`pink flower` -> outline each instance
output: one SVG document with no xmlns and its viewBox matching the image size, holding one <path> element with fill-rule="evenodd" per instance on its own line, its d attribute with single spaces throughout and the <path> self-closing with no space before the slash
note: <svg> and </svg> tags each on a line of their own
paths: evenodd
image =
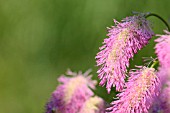
<svg viewBox="0 0 170 113">
<path fill-rule="evenodd" d="M 150 68 L 144 67 L 138 70 L 130 72 L 130 76 L 128 82 L 125 84 L 126 88 L 121 93 L 117 95 L 119 98 L 119 100 L 114 101 L 111 103 L 113 106 L 107 109 L 110 110 L 110 113 L 147 113 L 152 103 L 154 97 L 159 94 L 159 89 L 156 88 L 159 86 L 159 80 L 157 76 L 156 75 L 155 70 L 154 68 Z"/>
<path fill-rule="evenodd" d="M 120 91 L 122 90 L 124 86 L 127 69 L 128 66 L 129 68 L 129 62 L 130 58 L 133 58 L 134 54 L 148 43 L 149 40 L 153 35 L 154 34 L 149 25 L 149 22 L 143 16 L 139 15 L 137 16 L 127 17 L 120 23 L 115 20 L 114 19 L 115 25 L 110 28 L 108 28 L 108 35 L 106 35 L 110 38 L 106 38 L 103 43 L 104 45 L 99 49 L 101 50 L 97 55 L 96 57 L 97 61 L 97 66 L 100 66 L 100 68 L 97 72 L 98 76 L 101 80 L 100 85 L 104 86 L 107 82 L 106 87 L 109 93 L 110 91 L 112 86 L 116 86 L 116 91 Z"/>
<path fill-rule="evenodd" d="M 157 57 L 158 55 L 158 59 L 162 67 L 170 67 L 170 32 L 166 31 L 165 30 L 166 35 L 156 35 L 161 37 L 159 37 L 159 38 L 154 41 L 157 42 L 156 46 L 155 46 Z"/>
<path fill-rule="evenodd" d="M 162 113 L 170 113 L 170 81 L 169 81 L 167 82 L 166 82 L 165 86 L 161 93 L 160 97 L 161 101 L 161 104 L 163 107 L 162 111 L 165 111 Z"/>
<path fill-rule="evenodd" d="M 159 93 L 158 97 L 155 98 L 152 106 L 149 111 L 151 112 L 149 113 L 156 113 L 154 112 L 159 113 L 157 112 L 162 113 L 170 113 L 170 68 L 164 68 L 160 67 L 159 69 L 158 76 L 159 77 L 161 82 L 161 86 L 159 87 L 161 90 L 160 95 Z"/>
<path fill-rule="evenodd" d="M 47 103 L 46 108 L 46 113 L 54 113 L 52 112 L 59 113 L 79 113 L 84 107 L 87 102 L 90 98 L 94 98 L 94 94 L 91 89 L 95 89 L 96 81 L 91 79 L 91 75 L 89 75 L 89 71 L 88 71 L 83 74 L 81 73 L 83 72 L 76 73 L 69 71 L 68 70 L 67 74 L 72 76 L 68 77 L 67 77 L 63 75 L 57 80 L 61 83 L 57 88 L 52 94 L 52 96 L 49 102 Z M 100 97 L 100 101 L 97 102 L 97 104 L 104 102 Z M 98 108 L 97 105 L 95 110 Z M 93 113 L 97 113 L 99 112 L 95 112 Z M 81 113 L 83 113 L 82 111 Z"/>
</svg>

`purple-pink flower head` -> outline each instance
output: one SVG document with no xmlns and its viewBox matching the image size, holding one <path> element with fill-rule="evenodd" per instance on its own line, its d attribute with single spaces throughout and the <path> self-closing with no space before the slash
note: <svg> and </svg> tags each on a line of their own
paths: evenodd
<svg viewBox="0 0 170 113">
<path fill-rule="evenodd" d="M 153 103 L 153 106 L 151 107 L 149 111 L 151 112 L 149 113 L 170 113 L 170 81 L 167 82 L 163 85 L 165 85 L 160 94 L 157 98 L 156 97 Z"/>
<path fill-rule="evenodd" d="M 161 88 L 160 86 L 161 91 L 159 95 L 157 95 L 159 96 L 155 98 L 152 106 L 150 109 L 150 113 L 170 113 L 170 68 L 161 68 L 163 67 L 159 68 L 158 75 L 159 79 L 160 77 L 161 84 Z"/>
<path fill-rule="evenodd" d="M 103 43 L 104 45 L 99 49 L 101 50 L 97 55 L 96 57 L 97 61 L 97 66 L 100 66 L 100 68 L 97 72 L 99 77 L 101 80 L 100 85 L 104 86 L 107 82 L 106 87 L 109 93 L 110 91 L 112 86 L 116 86 L 116 90 L 119 91 L 123 89 L 125 81 L 124 80 L 126 76 L 127 68 L 129 65 L 129 61 L 134 55 L 139 50 L 147 44 L 149 40 L 154 34 L 150 27 L 149 23 L 145 18 L 144 16 L 138 15 L 139 16 L 134 16 L 128 17 L 122 20 L 121 24 L 115 20 L 114 19 L 115 25 L 110 28 L 108 28 L 108 38 L 105 39 Z"/>
<path fill-rule="evenodd" d="M 154 97 L 159 94 L 159 89 L 156 88 L 160 85 L 159 79 L 156 74 L 155 70 L 156 69 L 152 68 L 143 67 L 138 70 L 130 72 L 130 76 L 128 81 L 125 85 L 126 89 L 125 89 L 120 93 L 117 95 L 119 99 L 119 100 L 114 101 L 111 103 L 113 106 L 107 109 L 111 112 L 108 113 L 147 113 L 149 108 L 151 105 Z"/>
<path fill-rule="evenodd" d="M 165 86 L 161 93 L 160 97 L 161 101 L 161 105 L 163 105 L 163 107 L 162 111 L 165 111 L 162 113 L 170 113 L 170 81 L 166 82 Z"/>
<path fill-rule="evenodd" d="M 157 57 L 158 55 L 158 59 L 162 67 L 170 67 L 170 32 L 166 31 L 164 32 L 167 34 L 163 35 L 156 35 L 161 37 L 159 37 L 159 38 L 154 41 L 157 42 L 156 46 L 155 46 Z"/>
<path fill-rule="evenodd" d="M 96 81 L 91 79 L 91 75 L 89 75 L 89 71 L 88 71 L 83 74 L 81 73 L 83 72 L 76 73 L 69 71 L 67 73 L 68 75 L 72 75 L 70 77 L 62 75 L 63 76 L 59 77 L 58 81 L 61 83 L 57 88 L 52 94 L 52 96 L 49 103 L 47 103 L 46 108 L 46 113 L 54 113 L 52 112 L 59 113 L 79 113 L 82 109 L 82 108 L 87 100 L 93 96 L 94 96 L 94 94 L 91 89 L 95 89 Z"/>
</svg>

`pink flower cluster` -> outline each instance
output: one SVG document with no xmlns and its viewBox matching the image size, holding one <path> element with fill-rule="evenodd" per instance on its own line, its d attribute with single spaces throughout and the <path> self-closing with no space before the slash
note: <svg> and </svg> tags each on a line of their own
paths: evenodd
<svg viewBox="0 0 170 113">
<path fill-rule="evenodd" d="M 52 94 L 52 96 L 49 102 L 47 103 L 46 108 L 46 113 L 88 113 L 86 112 L 93 113 L 104 113 L 104 100 L 97 96 L 94 96 L 94 94 L 91 89 L 95 89 L 96 82 L 95 80 L 91 80 L 91 74 L 89 77 L 89 71 L 88 71 L 83 74 L 81 73 L 83 72 L 75 73 L 69 70 L 67 73 L 67 74 L 72 76 L 68 77 L 67 77 L 63 75 L 57 80 L 61 83 L 57 88 Z"/>
<path fill-rule="evenodd" d="M 67 76 L 63 75 L 57 80 L 61 83 L 53 93 L 49 101 L 46 106 L 46 113 L 170 113 L 170 32 L 165 31 L 166 35 L 157 35 L 159 38 L 155 40 L 156 43 L 155 48 L 155 52 L 157 57 L 146 66 L 135 66 L 139 69 L 131 69 L 128 73 L 129 62 L 139 50 L 146 46 L 154 34 L 151 28 L 149 23 L 146 19 L 146 15 L 142 14 L 138 14 L 124 19 L 120 22 L 115 21 L 115 25 L 108 29 L 108 38 L 105 39 L 102 46 L 96 57 L 97 62 L 97 66 L 99 66 L 99 70 L 97 72 L 100 80 L 100 85 L 105 86 L 109 94 L 113 86 L 119 92 L 116 99 L 112 102 L 108 108 L 105 107 L 105 103 L 103 99 L 94 94 L 92 90 L 94 90 L 97 82 L 91 79 L 90 71 L 88 71 L 83 74 L 82 72 L 76 73 L 69 71 L 67 72 Z M 159 62 L 159 69 L 156 68 Z"/>
<path fill-rule="evenodd" d="M 167 31 L 165 31 L 166 35 L 156 35 L 160 37 L 154 41 L 157 42 L 156 46 L 155 46 L 157 57 L 158 55 L 158 59 L 160 63 L 160 65 L 159 69 L 158 74 L 157 74 L 160 79 L 161 83 L 160 87 L 161 91 L 159 95 L 155 100 L 151 108 L 150 109 L 150 113 L 158 112 L 163 113 L 170 113 L 170 33 Z"/>
<path fill-rule="evenodd" d="M 148 44 L 149 39 L 154 35 L 149 25 L 149 22 L 146 20 L 145 15 L 139 15 L 126 18 L 120 23 L 116 21 L 115 22 L 116 25 L 108 29 L 108 36 L 110 37 L 105 39 L 103 45 L 100 49 L 101 51 L 96 55 L 97 62 L 97 66 L 101 67 L 97 71 L 99 79 L 101 79 L 100 85 L 104 86 L 106 83 L 106 89 L 110 92 L 111 88 L 115 86 L 117 91 L 121 91 L 117 95 L 117 100 L 113 101 L 110 106 L 107 110 L 107 113 L 149 113 L 147 112 L 153 113 L 157 112 L 166 113 L 170 113 L 170 78 L 168 73 L 170 69 L 170 34 L 168 31 L 164 31 L 168 34 L 164 35 L 156 35 L 160 37 L 154 41 L 157 42 L 155 48 L 155 52 L 158 57 L 158 61 L 154 61 L 152 65 L 144 66 L 139 66 L 140 68 L 133 71 L 127 72 L 127 67 L 129 67 L 129 61 L 137 52 L 139 50 Z M 155 65 L 159 60 L 160 66 L 158 71 L 154 69 Z M 129 79 L 125 82 L 126 77 Z"/>
</svg>

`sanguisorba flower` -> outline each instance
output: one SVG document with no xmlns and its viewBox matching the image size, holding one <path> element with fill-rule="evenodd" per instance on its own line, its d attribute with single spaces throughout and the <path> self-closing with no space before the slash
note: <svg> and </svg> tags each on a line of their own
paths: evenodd
<svg viewBox="0 0 170 113">
<path fill-rule="evenodd" d="M 155 46 L 155 51 L 157 55 L 158 59 L 160 63 L 160 66 L 158 75 L 161 81 L 161 92 L 158 98 L 156 98 L 154 103 L 155 103 L 152 107 L 150 111 L 152 112 L 150 113 L 157 111 L 158 113 L 158 111 L 162 113 L 169 113 L 170 111 L 170 32 L 169 32 L 165 30 L 163 31 L 167 34 L 161 35 L 156 35 L 160 37 L 154 41 L 158 43 Z"/>
<path fill-rule="evenodd" d="M 160 79 L 160 84 L 161 82 L 160 88 L 161 90 L 159 95 L 157 95 L 159 96 L 155 98 L 152 106 L 149 111 L 151 112 L 149 113 L 170 113 L 170 67 L 168 68 L 166 68 L 160 67 L 158 72 L 158 76 Z"/>
<path fill-rule="evenodd" d="M 129 17 L 128 17 L 122 20 L 121 24 L 115 20 L 114 19 L 115 25 L 110 28 L 108 28 L 108 38 L 104 39 L 103 46 L 99 49 L 102 50 L 98 53 L 96 57 L 97 61 L 97 66 L 100 66 L 100 68 L 97 72 L 99 77 L 101 80 L 100 85 L 104 86 L 107 81 L 106 87 L 109 93 L 113 84 L 113 86 L 116 86 L 116 91 L 121 91 L 123 88 L 124 84 L 124 80 L 126 76 L 127 67 L 129 66 L 129 61 L 134 55 L 139 50 L 147 44 L 149 40 L 154 34 L 150 27 L 149 23 L 143 15 L 137 15 Z"/>
<path fill-rule="evenodd" d="M 159 38 L 154 41 L 158 43 L 156 45 L 155 48 L 157 50 L 155 50 L 158 57 L 159 63 L 160 61 L 161 66 L 167 68 L 165 67 L 170 67 L 170 32 L 166 31 L 164 32 L 167 34 L 163 35 L 156 35 L 161 37 L 159 37 Z"/>
<path fill-rule="evenodd" d="M 95 89 L 96 81 L 91 79 L 91 75 L 89 75 L 89 71 L 88 71 L 83 74 L 81 73 L 83 72 L 76 73 L 69 71 L 66 73 L 69 75 L 67 76 L 63 75 L 60 77 L 59 77 L 58 81 L 61 83 L 53 93 L 51 98 L 47 104 L 46 107 L 46 113 L 81 113 L 79 112 L 83 113 L 82 110 L 83 108 L 87 110 L 85 103 L 87 103 L 87 107 L 88 105 L 88 100 L 92 98 L 97 98 L 92 96 L 94 96 L 94 94 L 91 89 Z M 103 102 L 105 102 L 100 98 L 99 100 L 95 99 L 97 100 L 97 105 Z M 95 110 L 97 109 L 101 109 L 96 106 Z M 100 113 L 98 112 L 93 112 L 96 113 Z M 68 77 L 70 75 L 72 76 Z M 100 103 L 99 101 L 100 99 Z"/>
<path fill-rule="evenodd" d="M 167 82 L 166 82 L 165 86 L 161 93 L 160 97 L 159 97 L 161 101 L 161 105 L 163 109 L 162 108 L 163 113 L 170 113 L 170 81 L 169 81 Z"/>
<path fill-rule="evenodd" d="M 143 67 L 138 70 L 130 72 L 130 76 L 128 81 L 125 85 L 126 89 L 124 89 L 121 93 L 117 94 L 119 100 L 114 101 L 111 103 L 113 106 L 107 109 L 111 112 L 108 113 L 147 113 L 149 108 L 152 104 L 153 98 L 157 95 L 159 94 L 159 89 L 157 88 L 160 84 L 159 79 L 157 76 L 154 68 Z"/>
</svg>

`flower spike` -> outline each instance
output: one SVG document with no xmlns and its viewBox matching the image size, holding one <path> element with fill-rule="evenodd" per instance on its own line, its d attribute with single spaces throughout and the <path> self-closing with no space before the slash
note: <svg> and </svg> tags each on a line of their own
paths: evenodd
<svg viewBox="0 0 170 113">
<path fill-rule="evenodd" d="M 159 93 L 158 97 L 155 98 L 152 106 L 149 111 L 149 113 L 170 113 L 170 67 L 168 68 L 159 67 L 158 74 L 157 74 L 160 80 L 160 85 L 161 83 L 160 87 L 157 88 L 161 89 L 160 94 Z"/>
<path fill-rule="evenodd" d="M 81 71 L 78 73 L 73 72 L 69 70 L 68 69 L 67 75 L 70 75 L 70 77 L 63 75 L 60 77 L 59 77 L 58 81 L 61 83 L 53 93 L 49 101 L 46 106 L 46 113 L 88 113 L 84 111 L 91 111 L 91 113 L 104 113 L 104 100 L 97 96 L 94 97 L 94 94 L 92 90 L 90 89 L 95 89 L 96 81 L 91 79 L 91 75 L 89 75 L 90 71 L 85 72 L 84 75 Z M 89 106 L 89 105 L 93 106 L 91 109 Z M 103 110 L 103 112 L 100 111 Z M 91 102 L 93 103 L 88 103 Z"/>
<path fill-rule="evenodd" d="M 127 69 L 128 66 L 129 68 L 129 62 L 130 58 L 133 58 L 134 54 L 139 50 L 145 46 L 148 42 L 149 40 L 154 34 L 150 27 L 149 23 L 144 16 L 140 15 L 128 17 L 122 20 L 121 24 L 115 20 L 114 19 L 115 25 L 110 28 L 108 28 L 108 35 L 106 35 L 110 38 L 106 38 L 103 43 L 104 45 L 99 49 L 101 50 L 97 55 L 96 57 L 97 61 L 97 66 L 100 66 L 100 69 L 96 72 L 98 73 L 98 77 L 101 79 L 100 83 L 103 87 L 106 83 L 106 87 L 108 91 L 108 94 L 110 91 L 112 86 L 116 86 L 116 91 L 120 91 L 122 90 L 124 86 Z"/>
<path fill-rule="evenodd" d="M 166 68 L 170 67 L 170 32 L 166 31 L 163 31 L 167 34 L 163 35 L 156 35 L 161 37 L 159 37 L 159 38 L 154 41 L 158 43 L 156 45 L 155 48 L 157 50 L 155 50 L 158 57 L 158 59 L 160 63 L 161 66 Z"/>
<path fill-rule="evenodd" d="M 152 104 L 153 98 L 157 95 L 159 94 L 159 89 L 156 87 L 160 85 L 159 78 L 156 76 L 155 69 L 153 68 L 142 67 L 141 69 L 134 71 L 132 71 L 131 70 L 129 79 L 125 86 L 126 86 L 126 89 L 125 89 L 120 93 L 116 95 L 119 97 L 119 100 L 114 101 L 110 104 L 114 105 L 106 110 L 109 110 L 110 112 L 108 113 L 147 113 L 148 111 L 148 110 Z"/>
</svg>

